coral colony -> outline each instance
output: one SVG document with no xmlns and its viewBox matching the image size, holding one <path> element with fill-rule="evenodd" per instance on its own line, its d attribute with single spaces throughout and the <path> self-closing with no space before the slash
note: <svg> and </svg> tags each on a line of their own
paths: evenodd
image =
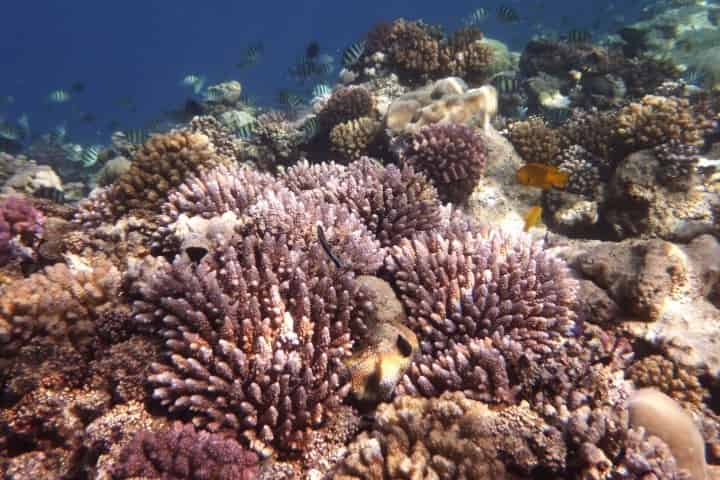
<svg viewBox="0 0 720 480">
<path fill-rule="evenodd" d="M 115 134 L 112 145 L 92 154 L 93 183 L 54 159 L 70 151 L 47 138 L 21 155 L 2 154 L 0 216 L 0 471 L 5 479 L 475 479 L 705 479 L 717 474 L 720 463 L 720 359 L 720 198 L 715 168 L 718 88 L 687 85 L 671 62 L 592 42 L 589 33 L 575 32 L 566 39 L 536 38 L 515 56 L 500 41 L 484 38 L 477 25 L 491 15 L 480 7 L 462 28 L 449 34 L 421 21 L 400 19 L 378 24 L 346 51 L 338 85 L 316 86 L 311 101 L 284 93 L 285 109 L 260 111 L 247 102 L 237 81 L 208 87 L 204 100 L 185 106 L 192 117 L 150 137 L 128 132 Z M 292 71 L 313 76 L 327 68 L 315 42 L 312 56 Z M 512 7 L 500 7 L 497 21 L 511 25 L 523 19 Z M 190 75 L 182 84 L 204 92 L 206 78 Z M 631 27 L 652 36 L 651 20 Z M 717 7 L 673 5 L 677 11 Z M 258 46 L 245 65 L 261 60 Z"/>
</svg>

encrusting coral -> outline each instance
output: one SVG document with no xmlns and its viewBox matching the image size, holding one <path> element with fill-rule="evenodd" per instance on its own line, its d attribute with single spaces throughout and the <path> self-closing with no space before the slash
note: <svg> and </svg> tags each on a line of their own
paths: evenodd
<svg viewBox="0 0 720 480">
<path fill-rule="evenodd" d="M 256 478 L 259 469 L 257 455 L 246 450 L 235 440 L 203 431 L 197 432 L 192 425 L 177 422 L 170 428 L 158 431 L 141 431 L 135 435 L 120 453 L 112 471 L 113 478 L 124 479 L 143 477 L 161 478 L 167 480 L 190 480 L 223 479 L 252 480 Z"/>
<path fill-rule="evenodd" d="M 431 179 L 441 195 L 444 199 L 456 202 L 462 202 L 471 194 L 483 173 L 487 154 L 484 140 L 473 128 L 462 125 L 450 124 L 437 124 L 424 127 L 409 136 L 404 142 L 406 146 L 401 154 L 402 161 L 412 166 L 417 170 L 423 172 Z"/>
</svg>

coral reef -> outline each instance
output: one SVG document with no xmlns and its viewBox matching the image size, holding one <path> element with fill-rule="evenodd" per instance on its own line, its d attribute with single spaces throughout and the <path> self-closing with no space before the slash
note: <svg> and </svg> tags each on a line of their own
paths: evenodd
<svg viewBox="0 0 720 480">
<path fill-rule="evenodd" d="M 317 117 L 321 128 L 327 131 L 331 130 L 334 126 L 362 117 L 372 116 L 375 106 L 375 101 L 371 93 L 366 89 L 362 87 L 342 87 L 334 91 Z"/>
<path fill-rule="evenodd" d="M 450 125 L 438 124 L 423 127 L 415 133 L 408 136 L 405 140 L 406 147 L 401 154 L 402 161 L 412 166 L 417 170 L 426 174 L 433 182 L 443 199 L 455 202 L 463 202 L 474 189 L 483 172 L 487 154 L 483 139 L 472 128 L 461 125 L 449 124 Z"/>
<path fill-rule="evenodd" d="M 252 134 L 251 143 L 259 147 L 259 152 L 250 158 L 260 168 L 267 170 L 272 170 L 279 165 L 289 165 L 297 161 L 299 156 L 298 147 L 307 140 L 306 134 L 282 112 L 272 111 L 260 115 L 252 126 Z"/>
<path fill-rule="evenodd" d="M 698 183 L 696 177 L 696 167 L 699 160 L 699 155 L 700 151 L 697 145 L 683 143 L 677 139 L 672 139 L 668 142 L 654 147 L 653 152 L 659 164 L 659 168 L 656 175 L 657 180 L 662 184 L 675 191 L 688 191 L 694 184 Z"/>
<path fill-rule="evenodd" d="M 152 432 L 148 431 L 139 432 L 124 448 L 119 455 L 112 473 L 113 478 L 121 479 L 141 477 L 150 477 L 174 480 L 227 479 L 254 480 L 258 472 L 257 457 L 254 453 L 246 451 L 237 441 L 219 435 L 206 432 L 197 432 L 192 425 L 176 423 L 171 428 Z"/>
<path fill-rule="evenodd" d="M 628 372 L 628 378 L 632 380 L 637 387 L 653 387 L 672 398 L 688 409 L 702 409 L 704 398 L 709 397 L 709 392 L 700 383 L 698 379 L 688 367 L 681 366 L 660 355 L 651 355 L 633 363 Z"/>
</svg>

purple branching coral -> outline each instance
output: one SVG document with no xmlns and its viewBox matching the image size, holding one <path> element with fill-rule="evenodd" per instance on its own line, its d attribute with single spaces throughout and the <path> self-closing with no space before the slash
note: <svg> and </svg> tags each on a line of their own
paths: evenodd
<svg viewBox="0 0 720 480">
<path fill-rule="evenodd" d="M 229 429 L 241 435 L 255 450 L 270 454 L 269 446 L 285 452 L 304 449 L 314 428 L 319 428 L 350 390 L 349 374 L 343 360 L 351 354 L 354 339 L 361 338 L 369 330 L 365 322 L 373 312 L 371 293 L 355 281 L 355 272 L 335 268 L 316 239 L 315 226 L 321 224 L 335 254 L 362 270 L 372 270 L 382 263 L 381 249 L 359 220 L 341 206 L 329 205 L 285 191 L 275 196 L 273 192 L 250 208 L 241 234 L 214 247 L 197 263 L 179 254 L 172 264 L 159 258 L 152 269 L 139 274 L 134 286 L 142 299 L 135 302 L 136 320 L 164 339 L 165 360 L 152 366 L 153 397 L 172 412 L 190 414 L 195 425 L 213 431 Z"/>
<path fill-rule="evenodd" d="M 471 127 L 453 124 L 434 124 L 422 128 L 417 132 L 409 135 L 404 142 L 406 146 L 401 153 L 402 160 L 427 175 L 431 179 L 441 195 L 445 199 L 457 202 L 462 202 L 472 193 L 483 172 L 486 161 L 486 148 L 482 137 Z"/>
<path fill-rule="evenodd" d="M 114 479 L 141 478 L 158 478 L 164 480 L 254 480 L 259 469 L 257 456 L 252 452 L 245 450 L 236 440 L 206 432 L 197 432 L 191 424 L 182 425 L 178 422 L 170 428 L 156 432 L 142 431 L 136 434 L 120 453 L 112 473 Z"/>
<path fill-rule="evenodd" d="M 335 164 L 311 166 L 303 163 L 288 169 L 283 179 L 293 191 L 314 191 L 328 202 L 345 205 L 363 221 L 367 227 L 377 238 L 383 247 L 394 245 L 404 238 L 408 238 L 414 233 L 433 229 L 440 226 L 442 215 L 441 205 L 436 191 L 424 175 L 407 166 L 400 168 L 390 165 L 385 167 L 375 160 L 365 157 L 344 167 Z"/>
<path fill-rule="evenodd" d="M 23 198 L 17 197 L 10 197 L 0 202 L 0 266 L 16 257 L 23 258 L 34 258 L 34 249 L 38 244 L 43 232 L 44 216 L 32 206 L 30 202 Z"/>
<path fill-rule="evenodd" d="M 408 315 L 408 326 L 417 333 L 421 341 L 421 355 L 405 376 L 399 389 L 401 393 L 435 396 L 444 391 L 464 391 L 469 397 L 489 402 L 513 402 L 522 386 L 518 380 L 522 371 L 531 367 L 542 369 L 545 361 L 563 351 L 566 338 L 572 336 L 576 315 L 573 309 L 575 287 L 563 263 L 545 252 L 541 244 L 476 227 L 454 224 L 444 232 L 422 233 L 395 246 L 386 260 L 386 268 L 392 276 Z"/>
</svg>

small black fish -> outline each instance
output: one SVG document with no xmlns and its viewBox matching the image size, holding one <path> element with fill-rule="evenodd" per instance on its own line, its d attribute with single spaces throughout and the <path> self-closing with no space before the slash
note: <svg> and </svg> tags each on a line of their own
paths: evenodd
<svg viewBox="0 0 720 480">
<path fill-rule="evenodd" d="M 56 203 L 61 204 L 65 203 L 65 195 L 63 191 L 55 187 L 45 186 L 41 186 L 34 191 L 33 194 L 36 197 L 50 200 Z"/>
<path fill-rule="evenodd" d="M 509 6 L 502 6 L 497 8 L 497 16 L 498 20 L 504 23 L 514 23 L 519 21 L 520 17 L 517 11 L 513 7 Z"/>
<path fill-rule="evenodd" d="M 571 30 L 566 36 L 566 40 L 568 43 L 585 44 L 590 43 L 592 39 L 592 35 L 589 31 L 585 30 Z"/>
<path fill-rule="evenodd" d="M 306 51 L 305 56 L 309 59 L 316 59 L 320 52 L 320 46 L 318 42 L 316 41 L 311 41 L 306 47 Z"/>
<path fill-rule="evenodd" d="M 70 87 L 70 90 L 75 93 L 81 93 L 85 91 L 85 83 L 80 81 L 75 81 L 77 82 L 72 83 Z"/>
<path fill-rule="evenodd" d="M 330 258 L 337 268 L 341 269 L 344 268 L 342 261 L 338 257 L 334 255 L 326 238 L 322 225 L 319 222 L 317 225 L 317 233 L 318 239 L 322 247 L 328 256 Z"/>
</svg>

